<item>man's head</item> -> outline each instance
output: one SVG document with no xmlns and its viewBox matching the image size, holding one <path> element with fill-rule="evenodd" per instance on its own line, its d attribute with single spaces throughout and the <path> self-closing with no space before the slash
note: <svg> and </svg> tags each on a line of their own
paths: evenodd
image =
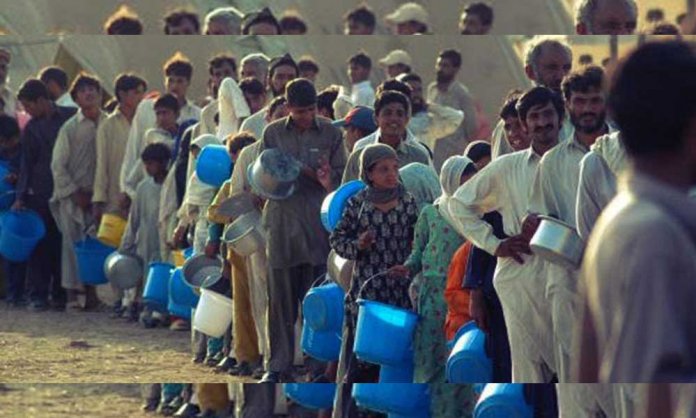
<svg viewBox="0 0 696 418">
<path fill-rule="evenodd" d="M 412 2 L 403 4 L 393 12 L 385 17 L 385 21 L 389 24 L 393 26 L 393 33 L 396 35 L 410 35 L 427 33 L 429 25 L 429 15 L 427 11 L 422 5 Z"/>
<path fill-rule="evenodd" d="M 340 91 L 340 87 L 332 85 L 321 91 L 317 96 L 317 110 L 318 114 L 329 119 L 334 120 L 335 118 L 333 106 L 334 102 L 338 96 Z"/>
<path fill-rule="evenodd" d="M 242 23 L 242 34 L 247 35 L 277 35 L 281 34 L 281 29 L 279 23 L 268 7 L 266 7 L 261 10 L 251 12 L 244 16 Z"/>
<path fill-rule="evenodd" d="M 387 136 L 396 136 L 403 138 L 406 134 L 406 128 L 410 119 L 410 102 L 407 96 L 400 92 L 392 90 L 385 90 L 378 94 L 375 103 L 375 119 L 382 135 Z"/>
<path fill-rule="evenodd" d="M 362 51 L 350 57 L 348 61 L 348 75 L 351 83 L 356 84 L 364 81 L 369 80 L 372 66 L 372 59 L 364 52 Z"/>
<path fill-rule="evenodd" d="M 286 35 L 301 35 L 306 34 L 307 30 L 307 25 L 305 21 L 299 13 L 295 10 L 286 10 L 281 16 L 279 23 L 281 30 L 281 34 Z"/>
<path fill-rule="evenodd" d="M 265 87 L 258 79 L 249 77 L 241 80 L 239 86 L 250 109 L 251 115 L 259 111 L 265 106 L 267 98 Z"/>
<path fill-rule="evenodd" d="M 153 143 L 146 146 L 141 154 L 141 160 L 143 161 L 147 173 L 150 177 L 162 179 L 166 173 L 171 157 L 171 152 L 168 146 L 163 143 Z"/>
<path fill-rule="evenodd" d="M 409 73 L 407 74 L 402 74 L 396 78 L 397 80 L 406 84 L 410 87 L 411 93 L 409 97 L 412 105 L 412 112 L 414 115 L 427 109 L 427 104 L 423 92 L 422 80 L 420 76 L 414 73 Z"/>
<path fill-rule="evenodd" d="M 241 79 L 250 77 L 258 79 L 262 84 L 266 85 L 268 76 L 268 70 L 270 59 L 265 55 L 261 53 L 254 53 L 245 56 L 240 63 L 239 72 L 240 70 L 239 78 Z"/>
<path fill-rule="evenodd" d="M 62 68 L 55 66 L 49 66 L 41 70 L 39 74 L 39 79 L 44 83 L 48 90 L 52 100 L 58 100 L 68 89 L 69 83 L 67 74 Z"/>
<path fill-rule="evenodd" d="M 120 6 L 113 14 L 108 17 L 103 26 L 103 31 L 108 35 L 140 35 L 143 31 L 143 25 L 137 14 L 124 4 Z"/>
<path fill-rule="evenodd" d="M 527 77 L 537 85 L 547 87 L 559 93 L 560 94 L 561 83 L 564 77 L 570 72 L 572 65 L 572 51 L 568 45 L 559 38 L 555 37 L 541 36 L 535 36 L 527 45 L 525 56 L 525 70 Z"/>
<path fill-rule="evenodd" d="M 696 95 L 696 55 L 691 45 L 675 41 L 645 43 L 621 61 L 612 75 L 608 98 L 608 107 L 611 116 L 621 130 L 623 142 L 629 155 L 638 160 L 662 161 L 666 156 L 691 169 L 689 184 L 696 184 L 696 103 L 693 99 Z"/>
<path fill-rule="evenodd" d="M 459 26 L 460 34 L 467 35 L 484 35 L 488 34 L 492 26 L 494 18 L 494 12 L 492 6 L 484 2 L 475 2 L 467 5 L 466 6 L 460 18 Z"/>
<path fill-rule="evenodd" d="M 586 134 L 596 133 L 604 129 L 606 125 L 606 108 L 605 95 L 603 90 L 604 72 L 599 66 L 586 66 L 577 71 L 571 73 L 562 81 L 562 90 L 565 103 L 571 121 L 576 130 Z"/>
<path fill-rule="evenodd" d="M 455 79 L 460 68 L 461 68 L 462 60 L 461 54 L 457 51 L 452 49 L 441 51 L 436 62 L 436 77 L 438 83 L 450 83 Z"/>
<path fill-rule="evenodd" d="M 33 118 L 36 119 L 43 118 L 48 112 L 52 108 L 53 102 L 50 97 L 48 90 L 43 82 L 38 79 L 28 79 L 21 86 L 17 94 L 18 99 L 27 113 Z"/>
<path fill-rule="evenodd" d="M 314 83 L 316 83 L 316 78 L 319 72 L 319 65 L 313 57 L 309 56 L 304 56 L 297 62 L 297 66 L 299 71 L 299 77 L 308 79 Z"/>
<path fill-rule="evenodd" d="M 590 65 L 593 63 L 593 56 L 590 54 L 583 54 L 578 58 L 578 62 L 581 66 Z"/>
<path fill-rule="evenodd" d="M 576 28 L 576 33 L 582 35 L 620 35 L 633 34 L 637 26 L 638 10 L 635 0 L 578 0 L 576 4 L 575 22 Z"/>
<path fill-rule="evenodd" d="M 229 77 L 235 79 L 236 79 L 237 69 L 236 59 L 232 55 L 224 54 L 219 54 L 210 59 L 209 63 L 209 74 L 214 98 L 217 97 L 220 85 L 224 79 Z"/>
<path fill-rule="evenodd" d="M 411 71 L 412 59 L 406 51 L 402 50 L 393 50 L 385 57 L 379 60 L 380 65 L 385 68 L 388 78 L 394 78 L 403 73 L 407 73 Z"/>
<path fill-rule="evenodd" d="M 169 13 L 164 18 L 164 33 L 167 35 L 196 35 L 200 34 L 200 24 L 198 15 L 194 12 L 184 9 L 176 9 Z"/>
<path fill-rule="evenodd" d="M 651 24 L 657 23 L 663 21 L 665 17 L 664 12 L 664 10 L 660 8 L 651 8 L 653 9 L 649 9 L 646 13 L 646 21 Z"/>
<path fill-rule="evenodd" d="M 132 109 L 136 109 L 138 105 L 142 100 L 147 89 L 147 84 L 144 79 L 136 75 L 128 73 L 124 73 L 116 77 L 114 90 L 116 98 L 120 105 Z"/>
<path fill-rule="evenodd" d="M 508 142 L 515 151 L 519 151 L 528 148 L 530 144 L 530 138 L 526 131 L 523 128 L 516 108 L 518 101 L 522 94 L 522 92 L 518 90 L 514 90 L 508 94 L 499 112 L 499 116 L 503 124 L 505 136 Z"/>
<path fill-rule="evenodd" d="M 486 167 L 490 162 L 492 158 L 491 151 L 491 146 L 489 142 L 485 141 L 473 141 L 467 145 L 463 155 L 470 159 L 474 164 L 477 170 L 479 171 Z"/>
<path fill-rule="evenodd" d="M 75 103 L 83 110 L 92 110 L 101 108 L 102 100 L 102 90 L 100 81 L 95 77 L 85 73 L 81 73 L 76 77 L 71 86 L 70 90 L 70 94 Z"/>
<path fill-rule="evenodd" d="M 252 132 L 247 131 L 243 131 L 235 134 L 230 134 L 225 142 L 228 153 L 233 163 L 236 161 L 242 149 L 249 145 L 253 144 L 257 140 Z"/>
<path fill-rule="evenodd" d="M 180 107 L 177 98 L 172 94 L 166 94 L 161 96 L 155 101 L 154 106 L 157 127 L 168 132 L 172 133 L 176 132 L 178 126 L 177 121 L 179 117 Z"/>
<path fill-rule="evenodd" d="M 11 61 L 11 54 L 9 50 L 5 48 L 0 47 L 0 85 L 2 85 L 6 82 L 9 70 L 9 65 Z"/>
<path fill-rule="evenodd" d="M 382 92 L 391 90 L 392 91 L 397 91 L 401 93 L 408 98 L 410 107 L 412 91 L 409 85 L 397 79 L 390 79 L 386 80 L 376 87 L 375 95 L 380 95 Z"/>
<path fill-rule="evenodd" d="M 0 156 L 7 156 L 7 154 L 16 152 L 20 146 L 20 128 L 15 118 L 5 115 L 0 115 Z"/>
<path fill-rule="evenodd" d="M 285 95 L 290 116 L 294 124 L 301 130 L 306 130 L 312 127 L 317 113 L 317 93 L 312 81 L 300 78 L 290 81 L 287 85 Z"/>
<path fill-rule="evenodd" d="M 536 145 L 543 146 L 551 146 L 558 141 L 559 132 L 564 115 L 564 106 L 562 97 L 549 88 L 538 86 L 529 90 L 520 97 L 517 103 L 516 108 L 524 130 L 530 138 L 532 146 Z"/>
<path fill-rule="evenodd" d="M 268 84 L 274 97 L 284 94 L 286 85 L 292 80 L 298 77 L 299 71 L 297 65 L 289 53 L 283 56 L 274 58 L 270 64 L 268 78 L 269 76 Z"/>
<path fill-rule="evenodd" d="M 204 29 L 204 34 L 209 35 L 241 35 L 241 26 L 243 15 L 239 10 L 233 7 L 219 7 L 208 13 L 205 18 Z"/>
<path fill-rule="evenodd" d="M 343 128 L 345 133 L 344 138 L 348 150 L 352 151 L 355 144 L 358 140 L 372 134 L 377 128 L 374 112 L 371 108 L 363 106 L 356 106 L 348 112 L 345 118 L 334 122 L 334 126 L 341 127 Z"/>
<path fill-rule="evenodd" d="M 343 18 L 344 24 L 344 35 L 370 35 L 374 33 L 376 22 L 376 18 L 374 12 L 366 5 L 360 5 L 346 13 Z"/>
<path fill-rule="evenodd" d="M 193 72 L 193 67 L 189 60 L 184 55 L 178 52 L 173 56 L 164 64 L 163 69 L 165 77 L 165 85 L 167 92 L 172 94 L 181 100 L 185 99 L 189 87 Z"/>
<path fill-rule="evenodd" d="M 285 96 L 278 96 L 271 100 L 270 105 L 269 103 L 266 119 L 269 123 L 286 117 L 289 115 L 289 112 Z"/>
</svg>

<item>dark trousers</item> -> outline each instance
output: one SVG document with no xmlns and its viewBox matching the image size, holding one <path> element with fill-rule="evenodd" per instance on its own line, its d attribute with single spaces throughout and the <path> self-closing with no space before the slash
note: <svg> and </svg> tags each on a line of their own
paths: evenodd
<svg viewBox="0 0 696 418">
<path fill-rule="evenodd" d="M 31 209 L 36 211 L 42 219 L 46 228 L 46 235 L 37 245 L 30 257 L 26 274 L 30 300 L 34 302 L 48 302 L 49 293 L 54 303 L 65 303 L 66 296 L 61 284 L 61 245 L 62 237 L 53 217 L 50 212 L 47 205 L 33 204 L 29 201 L 27 206 Z"/>
<path fill-rule="evenodd" d="M 8 260 L 4 260 L 4 271 L 6 283 L 6 298 L 7 302 L 18 302 L 24 300 L 25 294 L 25 285 L 27 262 L 18 263 L 12 262 Z"/>
<path fill-rule="evenodd" d="M 275 384 L 267 383 L 262 383 L 258 384 L 244 384 L 243 389 L 243 404 L 241 418 L 268 418 L 274 416 L 275 392 Z"/>
<path fill-rule="evenodd" d="M 554 384 L 525 384 L 524 392 L 527 401 L 533 408 L 535 418 L 558 418 L 559 414 L 557 402 L 557 392 Z"/>
<path fill-rule="evenodd" d="M 268 325 L 270 340 L 270 354 L 268 370 L 274 372 L 287 372 L 293 365 L 295 342 L 294 326 L 298 318 L 299 306 L 315 280 L 326 272 L 326 266 L 313 266 L 308 263 L 302 265 L 279 269 L 273 268 L 269 269 L 268 283 L 269 305 Z"/>
<path fill-rule="evenodd" d="M 498 383 L 507 383 L 511 382 L 511 357 L 508 336 L 501 303 L 493 290 L 492 294 L 485 294 L 486 305 L 489 322 L 488 321 L 489 330 L 486 341 L 486 350 L 492 360 L 493 372 L 492 381 Z"/>
</svg>

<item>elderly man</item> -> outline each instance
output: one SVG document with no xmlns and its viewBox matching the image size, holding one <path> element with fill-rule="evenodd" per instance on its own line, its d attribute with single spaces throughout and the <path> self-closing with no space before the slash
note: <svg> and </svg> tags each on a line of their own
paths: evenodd
<svg viewBox="0 0 696 418">
<path fill-rule="evenodd" d="M 562 98 L 546 87 L 534 87 L 519 98 L 517 105 L 520 120 L 531 139 L 531 147 L 505 156 L 492 162 L 457 190 L 448 208 L 456 230 L 480 248 L 499 258 L 493 282 L 503 308 L 511 348 L 513 382 L 546 383 L 551 382 L 555 370 L 552 331 L 551 311 L 545 296 L 546 279 L 541 259 L 531 254 L 529 243 L 535 222 L 528 217 L 529 193 L 538 164 L 542 157 L 558 143 L 558 134 L 564 111 Z M 490 211 L 499 211 L 503 217 L 504 232 L 509 238 L 501 240 L 494 236 L 492 227 L 481 218 Z"/>
<path fill-rule="evenodd" d="M 243 15 L 239 10 L 233 7 L 220 7 L 213 10 L 206 15 L 204 23 L 204 28 L 203 33 L 207 35 L 241 35 L 241 26 Z"/>
<path fill-rule="evenodd" d="M 339 185 L 346 158 L 340 130 L 332 125 L 330 121 L 316 116 L 316 91 L 312 83 L 305 79 L 298 79 L 289 83 L 285 94 L 290 115 L 269 125 L 263 132 L 263 146 L 266 150 L 275 148 L 292 156 L 302 164 L 301 174 L 296 183 L 297 190 L 286 200 L 269 200 L 264 207 L 263 222 L 268 235 L 267 251 L 269 266 L 268 284 L 269 292 L 269 316 L 270 354 L 267 371 L 261 382 L 275 383 L 292 379 L 289 374 L 293 362 L 295 341 L 294 326 L 298 316 L 298 307 L 314 280 L 325 271 L 328 252 L 328 234 L 321 224 L 319 214 L 321 204 L 328 191 Z"/>
<path fill-rule="evenodd" d="M 525 60 L 525 72 L 527 76 L 535 85 L 549 88 L 561 94 L 561 83 L 564 77 L 570 72 L 572 64 L 572 50 L 561 38 L 548 36 L 536 36 L 526 45 Z M 496 126 L 491 136 L 492 152 L 492 158 L 495 159 L 505 154 L 512 152 L 513 150 L 505 136 L 503 124 L 499 122 Z M 565 119 L 561 128 L 560 140 L 562 141 L 570 135 L 573 129 L 570 121 Z"/>
<path fill-rule="evenodd" d="M 637 26 L 638 12 L 637 4 L 635 0 L 578 0 L 576 5 L 575 24 L 577 34 L 582 35 L 626 35 L 633 34 Z"/>
</svg>

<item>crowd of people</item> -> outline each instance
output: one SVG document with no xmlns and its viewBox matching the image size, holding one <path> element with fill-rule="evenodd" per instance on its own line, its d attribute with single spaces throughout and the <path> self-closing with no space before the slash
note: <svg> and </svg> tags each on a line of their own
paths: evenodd
<svg viewBox="0 0 696 418">
<path fill-rule="evenodd" d="M 116 214 L 128 220 L 118 251 L 149 262 L 175 262 L 176 252 L 191 247 L 195 255 L 224 259 L 215 290 L 233 299 L 233 321 L 227 336 L 213 339 L 193 330 L 192 359 L 218 372 L 274 383 L 299 381 L 340 382 L 332 417 L 365 417 L 349 394 L 354 383 L 379 381 L 379 368 L 358 359 L 353 351 L 359 297 L 415 311 L 421 316 L 414 338 L 414 383 L 430 383 L 433 417 L 470 417 L 475 399 L 473 386 L 446 384 L 445 368 L 451 339 L 471 319 L 485 332 L 495 382 L 532 383 L 530 399 L 541 415 L 631 417 L 637 401 L 635 382 L 693 380 L 696 345 L 690 303 L 696 266 L 696 203 L 691 195 L 696 182 L 694 133 L 696 56 L 691 45 L 675 41 L 648 41 L 613 66 L 611 78 L 597 65 L 573 66 L 573 50 L 561 39 L 537 36 L 527 44 L 523 69 L 534 87 L 510 92 L 503 100 L 492 130 L 466 86 L 457 80 L 463 57 L 456 49 L 441 50 L 435 64 L 436 80 L 424 89 L 422 77 L 412 71 L 410 55 L 397 49 L 381 60 L 389 79 L 378 86 L 371 86 L 372 59 L 361 51 L 346 60 L 351 87 L 316 89 L 317 61 L 252 53 L 238 60 L 230 54 L 215 55 L 208 63 L 209 93 L 199 108 L 187 93 L 196 66 L 178 52 L 163 64 L 164 92 L 148 91 L 148 82 L 134 73 L 123 73 L 113 82 L 114 99 L 105 104 L 103 79 L 81 72 L 71 82 L 63 69 L 52 66 L 23 82 L 15 95 L 3 82 L 0 122 L 0 156 L 10 171 L 3 181 L 16 186 L 12 210 L 33 210 L 44 222 L 46 233 L 25 263 L 3 260 L 7 303 L 16 309 L 90 311 L 106 309 L 95 288 L 82 282 L 74 245 L 95 233 L 104 214 Z M 329 363 L 303 357 L 296 343 L 301 301 L 318 278 L 325 277 L 331 253 L 354 263 L 349 281 L 341 283 L 346 293 L 340 359 Z M 227 386 L 167 384 L 152 386 L 144 409 L 180 416 L 214 416 L 229 405 Z M 222 230 L 235 220 L 218 210 L 227 199 L 245 193 L 261 213 L 266 250 L 242 257 L 223 241 Z M 587 247 L 582 269 L 556 264 L 532 252 L 530 242 L 546 216 L 572 227 Z M 279 151 L 302 167 L 293 188 L 279 196 L 263 194 L 251 184 L 247 169 L 269 150 Z M 141 285 L 125 291 L 113 289 L 117 302 L 108 308 L 112 315 L 150 328 L 167 326 L 174 331 L 191 329 L 189 321 L 143 303 Z M 205 183 L 196 174 L 196 162 L 205 146 L 224 145 L 234 166 L 231 176 L 220 188 Z M 324 197 L 342 185 L 360 178 L 366 187 L 349 199 L 335 230 L 327 232 L 319 215 Z M 578 33 L 634 32 L 636 14 L 606 23 L 597 2 L 586 2 L 593 7 L 578 25 Z M 248 416 L 271 417 L 277 385 L 239 385 Z M 239 19 L 246 34 L 251 28 L 281 29 L 267 10 Z M 185 14 L 167 20 L 167 33 L 198 33 L 198 19 Z M 11 53 L 0 49 L 0 80 L 5 81 L 11 68 Z M 621 383 L 616 385 L 552 386 L 554 382 Z"/>
</svg>

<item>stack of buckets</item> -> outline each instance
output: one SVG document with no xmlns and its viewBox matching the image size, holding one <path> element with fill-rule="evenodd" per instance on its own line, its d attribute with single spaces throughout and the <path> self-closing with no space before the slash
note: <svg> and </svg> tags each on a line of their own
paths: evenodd
<svg viewBox="0 0 696 418">
<path fill-rule="evenodd" d="M 430 399 L 429 384 L 383 383 L 374 384 L 364 383 L 357 383 L 353 386 L 352 395 L 359 407 L 378 412 L 385 413 L 391 418 L 430 418 Z"/>
<path fill-rule="evenodd" d="M 304 352 L 316 359 L 327 362 L 338 360 L 340 352 L 343 317 L 343 309 L 344 291 L 338 284 L 328 281 L 321 285 L 310 289 L 304 299 L 302 308 L 304 318 L 302 332 L 301 345 Z"/>
<path fill-rule="evenodd" d="M 487 355 L 485 346 L 486 342 L 486 337 L 484 332 L 478 328 L 474 321 L 470 321 L 459 329 L 453 341 L 452 349 L 448 359 L 446 369 L 447 379 L 449 383 L 457 384 L 472 383 L 487 383 L 492 381 L 492 361 Z"/>
<path fill-rule="evenodd" d="M 97 239 L 87 236 L 82 240 L 74 244 L 80 280 L 83 284 L 90 285 L 102 285 L 108 283 L 108 279 L 105 273 L 104 265 L 107 258 L 119 246 L 127 224 L 126 220 L 115 214 L 103 214 L 97 234 Z"/>
<path fill-rule="evenodd" d="M 475 418 L 534 418 L 533 408 L 525 400 L 523 384 L 487 384 L 483 390 L 475 408 L 474 414 Z"/>
<path fill-rule="evenodd" d="M 190 286 L 187 285 L 183 279 L 182 269 L 169 263 L 159 262 L 153 262 L 149 264 L 147 278 L 143 292 L 143 298 L 146 304 L 152 309 L 161 312 L 168 312 L 174 316 L 189 320 L 191 319 L 191 309 L 196 307 L 199 297 Z M 191 252 L 187 250 L 183 252 L 190 257 Z"/>
<path fill-rule="evenodd" d="M 283 389 L 286 396 L 303 407 L 315 410 L 324 410 L 331 409 L 333 406 L 337 385 L 330 383 L 294 383 L 292 384 L 284 384 Z"/>
</svg>

